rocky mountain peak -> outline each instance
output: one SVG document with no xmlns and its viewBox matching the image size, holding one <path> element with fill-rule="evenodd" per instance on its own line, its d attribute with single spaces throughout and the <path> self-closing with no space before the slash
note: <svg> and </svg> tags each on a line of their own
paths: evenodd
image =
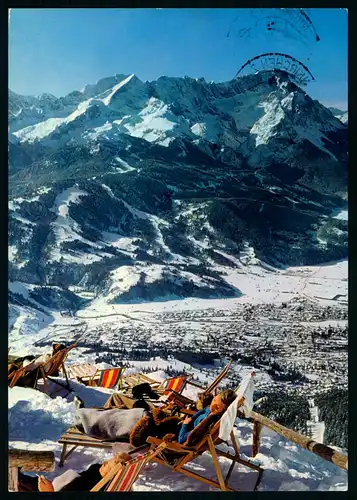
<svg viewBox="0 0 357 500">
<path fill-rule="evenodd" d="M 221 83 L 192 78 L 163 77 L 151 82 L 143 82 L 134 75 L 114 75 L 61 98 L 52 96 L 24 97 L 9 91 L 9 171 L 10 175 L 9 228 L 9 280 L 38 287 L 28 296 L 38 303 L 56 302 L 63 291 L 69 301 L 68 287 L 78 287 L 103 296 L 109 301 L 151 300 L 157 297 L 207 297 L 240 295 L 239 286 L 224 278 L 228 268 L 246 265 L 247 247 L 254 256 L 254 265 L 264 262 L 274 266 L 323 262 L 347 255 L 347 222 L 332 215 L 344 208 L 347 188 L 347 127 L 319 102 L 313 100 L 283 72 L 265 72 Z M 52 296 L 42 287 L 58 287 Z"/>
</svg>

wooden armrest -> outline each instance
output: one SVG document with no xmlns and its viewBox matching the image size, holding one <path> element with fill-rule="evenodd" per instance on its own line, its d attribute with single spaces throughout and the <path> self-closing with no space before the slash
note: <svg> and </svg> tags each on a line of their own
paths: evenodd
<svg viewBox="0 0 357 500">
<path fill-rule="evenodd" d="M 159 444 L 163 443 L 163 440 L 159 438 L 154 438 L 156 437 L 149 436 L 146 441 L 151 444 L 159 446 L 157 445 L 161 445 Z"/>
<path fill-rule="evenodd" d="M 195 414 L 197 410 L 193 410 L 185 408 L 181 408 L 183 409 L 180 409 L 180 413 L 184 413 L 183 414 L 191 416 Z"/>
<path fill-rule="evenodd" d="M 162 444 L 165 444 L 164 450 L 174 451 L 178 452 L 182 452 L 180 453 L 187 451 L 179 443 L 175 442 L 164 442 L 162 439 L 149 436 L 147 439 L 147 442 L 154 445 L 158 446 Z"/>
</svg>

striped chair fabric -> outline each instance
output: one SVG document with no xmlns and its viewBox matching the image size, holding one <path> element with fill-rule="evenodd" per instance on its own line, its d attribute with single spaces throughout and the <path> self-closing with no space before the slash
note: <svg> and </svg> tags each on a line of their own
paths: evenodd
<svg viewBox="0 0 357 500">
<path fill-rule="evenodd" d="M 134 483 L 138 477 L 141 471 L 144 467 L 146 465 L 147 459 L 153 453 L 151 452 L 141 455 L 140 455 L 134 459 L 124 465 L 118 472 L 114 478 L 107 487 L 105 491 L 112 492 L 126 491 L 130 491 Z"/>
<path fill-rule="evenodd" d="M 120 381 L 124 368 L 120 367 L 119 368 L 109 369 L 101 371 L 101 372 L 97 385 L 97 387 L 107 388 L 112 389 L 117 385 L 121 382 Z"/>
<path fill-rule="evenodd" d="M 178 377 L 171 379 L 167 380 L 164 387 L 165 387 L 164 394 L 168 394 L 171 392 L 169 391 L 174 391 L 179 394 L 182 392 L 185 386 L 187 381 L 187 377 L 185 376 L 180 376 L 182 377 Z"/>
<path fill-rule="evenodd" d="M 146 453 L 139 455 L 123 464 L 119 464 L 95 485 L 90 491 L 95 492 L 101 491 L 103 487 L 104 490 L 109 492 L 130 491 L 134 483 L 145 465 L 157 455 L 161 455 L 162 451 L 166 446 L 164 443 L 151 450 Z"/>
</svg>

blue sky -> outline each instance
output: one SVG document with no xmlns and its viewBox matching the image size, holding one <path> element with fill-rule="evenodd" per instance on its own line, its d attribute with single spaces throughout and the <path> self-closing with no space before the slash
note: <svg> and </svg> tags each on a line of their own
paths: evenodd
<svg viewBox="0 0 357 500">
<path fill-rule="evenodd" d="M 46 91 L 59 97 L 100 79 L 117 73 L 126 74 L 135 73 L 141 80 L 153 80 L 163 75 L 176 76 L 204 77 L 208 81 L 227 81 L 233 78 L 240 67 L 250 58 L 265 52 L 279 51 L 288 53 L 304 62 L 317 80 L 307 87 L 308 94 L 327 105 L 347 109 L 347 13 L 345 9 L 306 9 L 321 39 L 318 43 L 308 41 L 304 45 L 305 38 L 296 39 L 288 24 L 280 38 L 273 38 L 264 29 L 253 29 L 249 38 L 240 38 L 240 30 L 252 25 L 252 9 L 38 9 L 12 9 L 10 19 L 9 50 L 9 87 L 15 92 L 26 95 L 36 95 Z M 266 9 L 254 9 L 253 19 L 262 19 L 266 14 Z"/>
</svg>

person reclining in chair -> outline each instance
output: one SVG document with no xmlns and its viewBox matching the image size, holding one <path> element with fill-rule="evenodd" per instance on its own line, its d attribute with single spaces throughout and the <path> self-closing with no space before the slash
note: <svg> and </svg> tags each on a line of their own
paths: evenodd
<svg viewBox="0 0 357 500">
<path fill-rule="evenodd" d="M 178 443 L 182 444 L 186 441 L 188 436 L 195 427 L 196 427 L 211 414 L 219 414 L 224 412 L 228 407 L 237 397 L 236 393 L 232 389 L 227 389 L 213 398 L 210 405 L 195 413 L 192 417 L 188 416 L 183 420 L 180 431 L 178 437 Z"/>
<path fill-rule="evenodd" d="M 224 391 L 213 399 L 207 394 L 196 403 L 204 408 L 197 412 L 191 417 L 187 417 L 183 420 L 178 416 L 170 416 L 174 402 L 169 403 L 165 409 L 156 408 L 149 414 L 142 417 L 133 428 L 130 437 L 130 444 L 136 447 L 145 444 L 149 436 L 163 439 L 166 441 L 178 441 L 179 444 L 192 445 L 192 440 L 195 442 L 201 438 L 209 426 L 219 419 L 221 415 L 236 398 L 236 393 L 231 389 Z"/>
</svg>

